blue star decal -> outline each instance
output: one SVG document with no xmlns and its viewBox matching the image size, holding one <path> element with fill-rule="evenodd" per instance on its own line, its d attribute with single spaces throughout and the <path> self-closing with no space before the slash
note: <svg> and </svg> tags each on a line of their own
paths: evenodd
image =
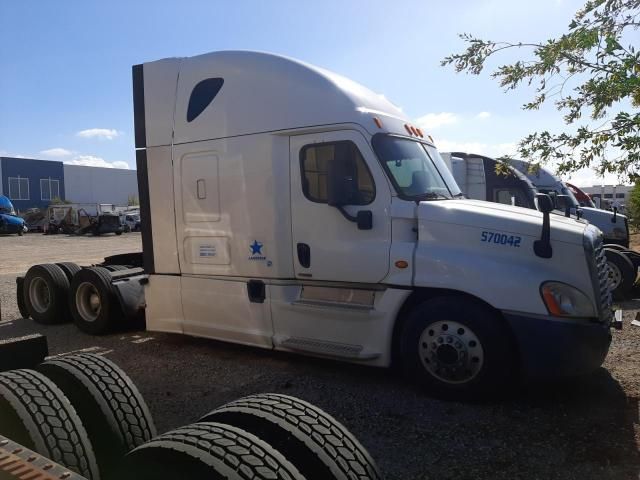
<svg viewBox="0 0 640 480">
<path fill-rule="evenodd" d="M 256 240 L 255 239 L 252 245 L 250 245 L 250 246 L 252 253 L 252 255 L 260 255 L 262 254 L 261 250 L 263 246 L 264 245 Z"/>
</svg>

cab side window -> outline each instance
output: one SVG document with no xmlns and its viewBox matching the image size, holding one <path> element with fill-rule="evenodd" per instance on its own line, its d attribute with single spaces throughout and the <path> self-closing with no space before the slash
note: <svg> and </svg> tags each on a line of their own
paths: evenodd
<svg viewBox="0 0 640 480">
<path fill-rule="evenodd" d="M 350 175 L 356 179 L 357 189 L 353 196 L 353 201 L 349 204 L 358 205 L 367 205 L 375 199 L 375 185 L 371 174 L 363 158 L 356 145 L 348 140 L 327 143 L 308 145 L 302 148 L 300 155 L 302 183 L 302 187 L 305 197 L 315 203 L 327 203 L 327 178 L 328 166 L 330 162 L 344 162 Z"/>
</svg>

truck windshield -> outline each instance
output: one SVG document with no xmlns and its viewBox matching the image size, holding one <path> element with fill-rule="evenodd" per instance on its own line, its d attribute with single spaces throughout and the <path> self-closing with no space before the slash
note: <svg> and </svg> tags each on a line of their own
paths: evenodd
<svg viewBox="0 0 640 480">
<path fill-rule="evenodd" d="M 433 146 L 409 139 L 387 135 L 377 135 L 372 139 L 373 147 L 401 198 L 412 200 L 424 200 L 449 199 L 462 194 L 460 190 L 437 150 Z"/>
</svg>

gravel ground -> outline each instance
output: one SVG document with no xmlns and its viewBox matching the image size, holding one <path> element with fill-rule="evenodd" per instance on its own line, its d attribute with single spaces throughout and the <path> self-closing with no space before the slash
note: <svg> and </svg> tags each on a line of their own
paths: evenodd
<svg viewBox="0 0 640 480">
<path fill-rule="evenodd" d="M 47 327 L 19 318 L 15 301 L 15 276 L 29 264 L 55 260 L 80 260 L 85 263 L 97 262 L 104 255 L 140 249 L 139 234 L 126 234 L 121 237 L 82 238 L 33 236 L 0 238 L 2 254 L 15 260 L 0 263 L 1 337 L 40 332 L 47 335 L 52 355 L 81 350 L 105 354 L 129 372 L 148 402 L 161 432 L 191 422 L 214 407 L 250 393 L 275 392 L 295 395 L 322 407 L 346 425 L 364 443 L 388 479 L 445 479 L 449 478 L 640 479 L 640 429 L 639 418 L 640 378 L 640 328 L 629 326 L 640 302 L 626 303 L 625 330 L 614 332 L 613 345 L 604 367 L 590 376 L 553 385 L 534 385 L 520 388 L 511 398 L 493 403 L 466 404 L 436 400 L 401 380 L 395 372 L 325 361 L 175 335 L 135 331 L 95 338 L 81 333 L 71 324 Z"/>
</svg>

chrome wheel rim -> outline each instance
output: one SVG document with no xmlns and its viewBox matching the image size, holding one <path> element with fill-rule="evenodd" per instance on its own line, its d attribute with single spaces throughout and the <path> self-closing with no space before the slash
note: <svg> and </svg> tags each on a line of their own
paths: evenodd
<svg viewBox="0 0 640 480">
<path fill-rule="evenodd" d="M 462 384 L 470 381 L 478 375 L 484 363 L 484 351 L 481 343 L 476 334 L 467 326 L 455 321 L 438 321 L 426 327 L 419 340 L 419 354 L 423 367 L 433 376 L 443 382 L 450 384 Z"/>
<path fill-rule="evenodd" d="M 93 284 L 86 282 L 82 282 L 76 290 L 75 298 L 77 310 L 83 319 L 88 322 L 93 322 L 99 317 L 101 310 L 101 301 L 99 293 Z"/>
<path fill-rule="evenodd" d="M 609 277 L 611 284 L 612 291 L 618 288 L 622 281 L 622 275 L 621 271 L 618 266 L 611 262 L 608 262 L 609 272 Z"/>
<path fill-rule="evenodd" d="M 51 294 L 48 286 L 45 280 L 41 277 L 34 277 L 29 284 L 29 297 L 32 307 L 39 313 L 45 313 L 49 308 L 51 304 Z"/>
</svg>

